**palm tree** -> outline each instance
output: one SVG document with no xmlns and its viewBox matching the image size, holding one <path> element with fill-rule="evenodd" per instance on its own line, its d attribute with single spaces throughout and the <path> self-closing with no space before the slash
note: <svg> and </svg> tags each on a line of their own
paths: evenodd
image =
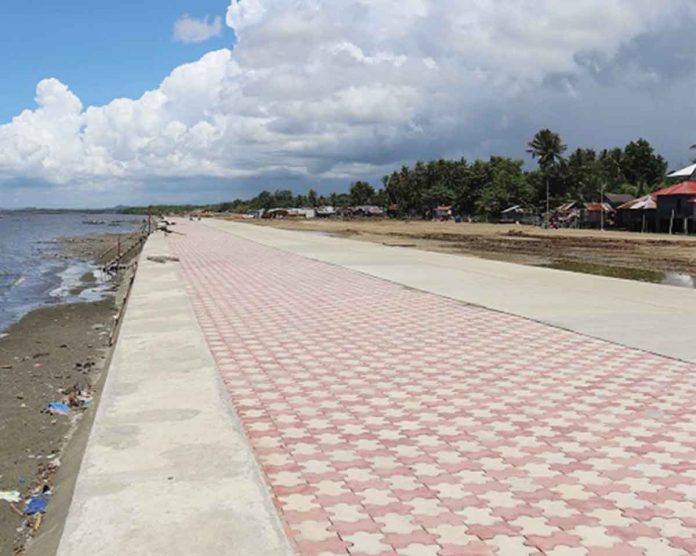
<svg viewBox="0 0 696 556">
<path fill-rule="evenodd" d="M 546 225 L 548 226 L 550 211 L 550 179 L 548 173 L 549 170 L 557 165 L 563 159 L 562 155 L 567 150 L 567 146 L 562 142 L 560 135 L 553 132 L 548 129 L 543 129 L 538 132 L 528 144 L 527 152 L 534 158 L 538 160 L 539 167 L 545 176 L 546 184 Z"/>
</svg>

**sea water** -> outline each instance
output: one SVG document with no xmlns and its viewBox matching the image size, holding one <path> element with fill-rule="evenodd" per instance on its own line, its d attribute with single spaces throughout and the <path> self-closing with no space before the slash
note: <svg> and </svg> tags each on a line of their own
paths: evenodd
<svg viewBox="0 0 696 556">
<path fill-rule="evenodd" d="M 98 300 L 103 297 L 110 287 L 108 279 L 98 268 L 87 261 L 63 258 L 60 249 L 60 239 L 82 235 L 130 233 L 140 225 L 142 218 L 115 214 L 102 214 L 71 212 L 48 213 L 30 211 L 26 212 L 0 212 L 0 332 L 33 309 L 60 303 Z M 95 279 L 83 290 L 82 277 L 87 273 L 93 273 Z"/>
</svg>

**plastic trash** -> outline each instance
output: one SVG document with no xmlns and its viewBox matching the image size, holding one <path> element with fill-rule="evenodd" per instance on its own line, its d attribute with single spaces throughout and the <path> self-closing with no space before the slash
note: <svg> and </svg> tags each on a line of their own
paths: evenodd
<svg viewBox="0 0 696 556">
<path fill-rule="evenodd" d="M 70 408 L 67 404 L 60 402 L 54 402 L 48 404 L 48 410 L 51 414 L 58 415 L 68 415 L 70 412 Z"/>
<path fill-rule="evenodd" d="M 18 503 L 21 499 L 21 494 L 17 491 L 0 491 L 0 500 L 6 501 L 10 503 Z"/>
<path fill-rule="evenodd" d="M 32 497 L 27 503 L 24 509 L 24 515 L 34 515 L 45 511 L 48 504 L 48 500 L 43 497 Z"/>
</svg>

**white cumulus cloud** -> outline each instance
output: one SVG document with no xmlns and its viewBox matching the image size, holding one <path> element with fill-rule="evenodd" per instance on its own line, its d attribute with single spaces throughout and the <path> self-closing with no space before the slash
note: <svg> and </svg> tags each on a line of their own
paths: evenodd
<svg viewBox="0 0 696 556">
<path fill-rule="evenodd" d="M 646 51 L 683 56 L 677 47 L 651 50 L 651 38 L 670 36 L 682 22 L 695 22 L 696 13 L 690 0 L 579 0 L 564 2 L 552 0 L 232 0 L 225 20 L 239 38 L 235 47 L 209 52 L 198 61 L 175 68 L 159 87 L 136 99 L 116 99 L 106 105 L 84 107 L 68 87 L 52 78 L 38 84 L 35 109 L 25 111 L 0 128 L 0 180 L 22 178 L 89 189 L 98 184 L 116 189 L 119 183 L 157 183 L 170 178 L 192 189 L 197 177 L 232 181 L 279 177 L 310 181 L 378 176 L 403 162 L 440 156 L 485 156 L 496 153 L 523 155 L 525 140 L 541 126 L 557 126 L 564 135 L 576 133 L 579 140 L 596 141 L 598 128 L 606 133 L 606 144 L 648 133 L 690 106 L 695 69 L 684 66 L 683 75 L 668 82 L 658 76 L 661 59 L 647 63 Z M 217 23 L 183 18 L 180 39 L 194 41 L 219 31 Z M 676 138 L 677 126 L 662 133 L 667 145 Z M 684 134 L 694 125 L 681 125 L 680 141 L 691 144 Z"/>
<path fill-rule="evenodd" d="M 174 39 L 180 42 L 187 43 L 200 43 L 222 34 L 222 18 L 218 16 L 211 21 L 207 15 L 204 19 L 196 19 L 186 14 L 175 22 L 174 27 Z"/>
</svg>

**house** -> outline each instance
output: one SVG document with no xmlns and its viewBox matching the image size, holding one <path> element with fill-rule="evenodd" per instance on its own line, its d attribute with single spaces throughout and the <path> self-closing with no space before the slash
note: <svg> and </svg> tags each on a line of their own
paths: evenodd
<svg viewBox="0 0 696 556">
<path fill-rule="evenodd" d="M 316 209 L 311 207 L 301 207 L 303 208 L 293 209 L 298 217 L 303 217 L 307 219 L 312 219 L 316 217 Z"/>
<path fill-rule="evenodd" d="M 434 208 L 433 215 L 434 219 L 442 221 L 446 221 L 451 219 L 453 215 L 451 206 L 442 205 Z"/>
<path fill-rule="evenodd" d="M 583 208 L 581 212 L 581 227 L 608 227 L 614 225 L 615 217 L 615 209 L 608 203 L 583 203 Z"/>
<path fill-rule="evenodd" d="M 387 215 L 391 218 L 396 218 L 400 216 L 401 214 L 401 209 L 399 205 L 397 204 L 390 204 L 387 209 Z"/>
<path fill-rule="evenodd" d="M 692 233 L 696 232 L 696 181 L 684 181 L 674 185 L 657 191 L 652 195 L 656 198 L 657 208 L 657 230 L 663 232 L 677 232 Z"/>
<path fill-rule="evenodd" d="M 696 164 L 692 164 L 684 168 L 671 173 L 666 176 L 670 180 L 676 180 L 680 182 L 686 180 L 690 180 L 696 173 Z"/>
<path fill-rule="evenodd" d="M 559 206 L 552 214 L 550 222 L 552 227 L 579 228 L 610 226 L 614 225 L 615 212 L 609 203 L 588 203 L 581 201 L 572 201 Z"/>
<path fill-rule="evenodd" d="M 540 225 L 540 218 L 534 209 L 525 208 L 520 205 L 515 205 L 506 209 L 501 212 L 500 221 L 502 223 L 513 224 Z"/>
<path fill-rule="evenodd" d="M 651 194 L 625 203 L 617 208 L 617 225 L 622 228 L 632 231 L 649 232 L 656 232 L 656 214 L 657 204 L 654 196 Z"/>
<path fill-rule="evenodd" d="M 265 211 L 262 216 L 263 219 L 280 219 L 288 217 L 289 215 L 288 209 L 277 208 L 275 209 L 270 209 Z"/>
<path fill-rule="evenodd" d="M 354 216 L 367 217 L 385 217 L 385 211 L 380 207 L 372 205 L 365 205 L 361 206 L 353 207 L 353 212 Z"/>
<path fill-rule="evenodd" d="M 615 210 L 620 206 L 635 200 L 634 196 L 629 194 L 613 193 L 604 193 L 604 202 L 607 203 Z"/>
<path fill-rule="evenodd" d="M 249 211 L 242 217 L 245 219 L 258 219 L 263 217 L 265 210 L 263 209 L 260 209 L 256 210 Z"/>
<path fill-rule="evenodd" d="M 321 206 L 316 209 L 316 218 L 330 218 L 336 216 L 336 209 L 332 206 Z"/>
<path fill-rule="evenodd" d="M 349 218 L 354 216 L 354 209 L 351 207 L 338 207 L 336 210 L 336 215 L 343 218 Z"/>
<path fill-rule="evenodd" d="M 556 208 L 551 214 L 549 222 L 552 227 L 578 227 L 580 222 L 583 207 L 583 203 L 579 201 L 572 201 L 563 204 Z"/>
</svg>

